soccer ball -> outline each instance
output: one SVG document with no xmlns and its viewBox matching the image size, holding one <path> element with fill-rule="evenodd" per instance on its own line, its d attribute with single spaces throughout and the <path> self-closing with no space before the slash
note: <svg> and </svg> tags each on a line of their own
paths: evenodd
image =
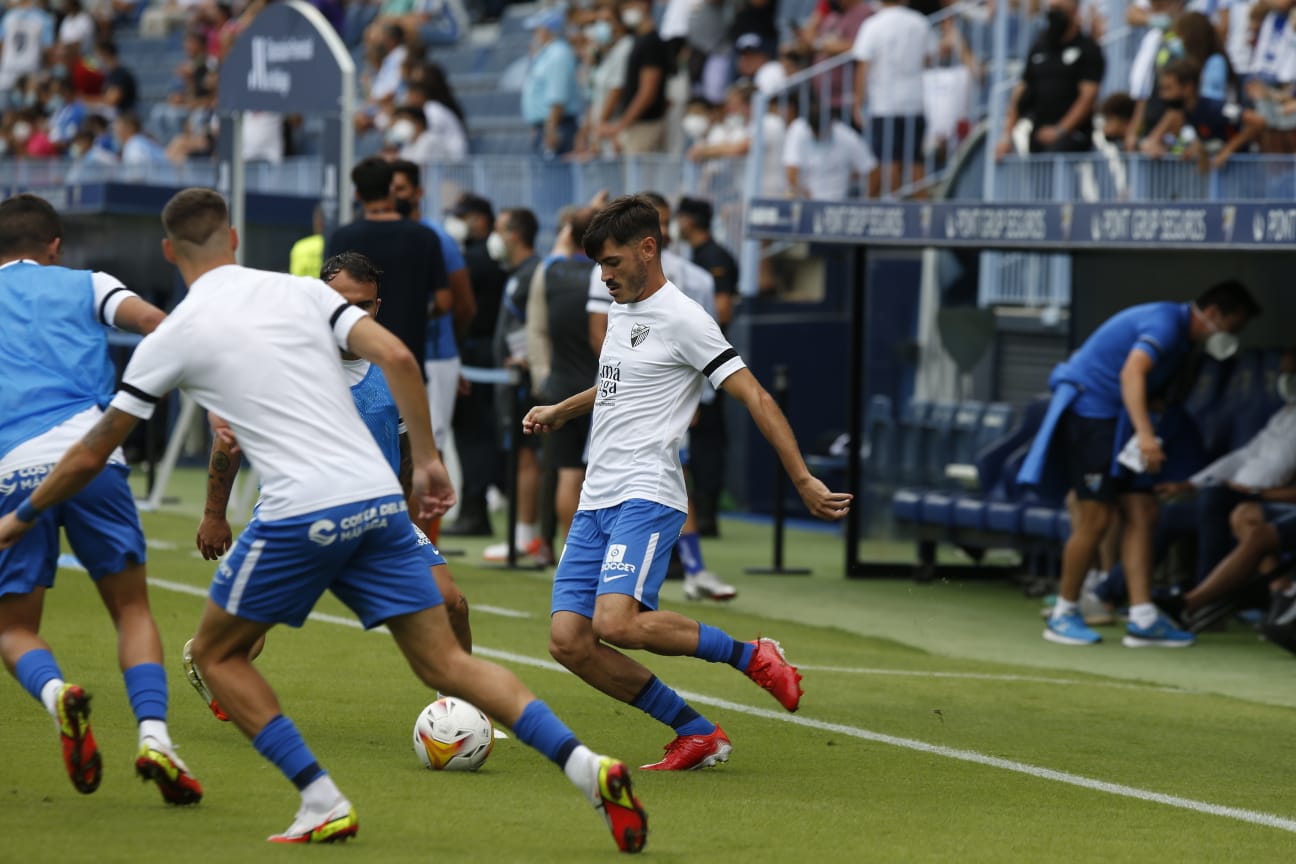
<svg viewBox="0 0 1296 864">
<path fill-rule="evenodd" d="M 465 700 L 453 697 L 444 697 L 430 704 L 420 712 L 413 729 L 413 748 L 425 767 L 434 770 L 474 771 L 480 768 L 492 751 L 494 743 L 493 723 L 482 711 Z"/>
</svg>

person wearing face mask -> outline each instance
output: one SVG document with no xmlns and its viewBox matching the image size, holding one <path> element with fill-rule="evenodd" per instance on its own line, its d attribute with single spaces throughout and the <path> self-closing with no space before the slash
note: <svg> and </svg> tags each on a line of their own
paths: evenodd
<svg viewBox="0 0 1296 864">
<path fill-rule="evenodd" d="M 613 115 L 615 119 L 600 126 L 600 138 L 616 141 L 621 152 L 627 155 L 658 152 L 665 148 L 666 140 L 665 118 L 668 107 L 666 95 L 667 81 L 673 67 L 671 51 L 658 33 L 652 15 L 651 3 L 646 0 L 622 0 L 620 18 L 635 39 L 628 56 L 624 80 Z"/>
<path fill-rule="evenodd" d="M 398 159 L 418 164 L 426 164 L 444 159 L 444 154 L 440 140 L 428 129 L 426 114 L 421 108 L 410 106 L 402 106 L 394 110 L 392 122 L 386 133 L 389 145 L 398 148 Z"/>
<path fill-rule="evenodd" d="M 519 401 L 518 416 L 522 416 L 534 405 L 526 344 L 526 330 L 529 293 L 535 272 L 541 261 L 534 248 L 539 226 L 535 213 L 525 208 L 502 209 L 495 221 L 494 230 L 487 239 L 488 253 L 509 272 L 498 314 L 493 342 L 496 365 L 501 367 L 516 366 L 523 372 L 523 388 L 520 393 L 511 385 L 495 385 L 495 399 L 501 447 L 517 446 L 518 450 L 517 474 L 514 487 L 517 498 L 517 523 L 513 541 L 520 562 L 535 564 L 552 563 L 552 554 L 537 535 L 537 521 L 540 471 L 537 440 L 530 436 L 520 436 L 512 426 L 514 400 Z M 487 562 L 502 563 L 508 560 L 509 546 L 507 541 L 487 547 L 482 555 Z"/>
<path fill-rule="evenodd" d="M 1048 641 L 1072 646 L 1096 644 L 1102 638 L 1086 624 L 1078 606 L 1084 578 L 1108 526 L 1118 513 L 1124 518 L 1121 554 L 1130 598 L 1130 620 L 1123 643 L 1129 647 L 1191 645 L 1192 635 L 1181 630 L 1152 603 L 1150 586 L 1157 507 L 1150 480 L 1161 470 L 1167 459 L 1155 430 L 1149 403 L 1169 389 L 1193 345 L 1199 343 L 1210 356 L 1223 360 L 1237 351 L 1239 331 L 1262 311 L 1244 284 L 1229 280 L 1206 289 L 1194 303 L 1156 302 L 1126 308 L 1101 324 L 1069 358 L 1054 369 L 1048 381 L 1054 397 L 1016 480 L 1021 485 L 1059 494 L 1065 486 L 1075 495 L 1070 536 L 1063 550 L 1059 597 L 1043 635 Z"/>
<path fill-rule="evenodd" d="M 1003 134 L 996 148 L 996 159 L 1015 151 L 1024 156 L 1015 140 L 1022 137 L 1029 152 L 1085 152 L 1092 148 L 1093 116 L 1099 89 L 1105 73 L 1105 60 L 1098 44 L 1080 29 L 1077 0 L 1050 0 L 1048 7 L 1048 25 L 1033 44 L 1021 79 L 1008 100 Z"/>
<path fill-rule="evenodd" d="M 533 152 L 545 158 L 552 158 L 568 154 L 573 148 L 582 107 L 582 101 L 577 78 L 578 58 L 565 37 L 566 15 L 563 7 L 543 9 L 526 19 L 525 27 L 533 32 L 532 53 L 521 95 L 521 110 L 524 121 L 533 129 Z"/>
<path fill-rule="evenodd" d="M 614 155 L 616 151 L 615 142 L 609 139 L 600 140 L 598 131 L 610 121 L 620 101 L 629 55 L 635 41 L 618 14 L 616 0 L 604 0 L 595 11 L 595 20 L 585 27 L 585 36 L 594 53 L 587 60 L 590 70 L 588 81 L 587 106 L 577 138 L 577 149 L 583 156 Z"/>
<path fill-rule="evenodd" d="M 1160 74 L 1160 92 L 1165 111 L 1161 122 L 1143 141 L 1139 148 L 1145 155 L 1160 157 L 1170 149 L 1180 152 L 1185 159 L 1200 159 L 1203 169 L 1218 170 L 1224 166 L 1232 154 L 1246 148 L 1264 132 L 1267 123 L 1259 113 L 1220 99 L 1203 98 L 1200 93 L 1201 69 L 1194 60 L 1184 57 L 1169 62 Z"/>
<path fill-rule="evenodd" d="M 1242 542 L 1255 527 L 1275 515 L 1270 505 L 1296 503 L 1296 346 L 1285 351 L 1277 375 L 1273 378 L 1271 398 L 1262 400 L 1266 405 L 1278 400 L 1281 406 L 1270 416 L 1264 426 L 1243 445 L 1214 461 L 1182 483 L 1160 485 L 1157 492 L 1169 496 L 1194 495 L 1195 520 L 1191 526 L 1197 540 L 1197 566 L 1195 585 L 1206 586 L 1212 574 L 1232 551 L 1235 540 Z M 1229 591 L 1229 574 L 1240 568 L 1228 567 L 1212 586 L 1186 593 L 1182 617 L 1195 630 L 1205 624 L 1199 613 Z M 1254 567 L 1243 574 L 1249 576 Z"/>
<path fill-rule="evenodd" d="M 456 536 L 492 536 L 486 493 L 492 484 L 501 489 L 504 484 L 498 480 L 499 467 L 498 427 L 492 386 L 461 382 L 453 417 L 453 433 L 462 468 L 463 480 L 460 491 L 460 510 L 456 520 L 442 529 L 444 534 Z M 492 368 L 496 365 L 493 344 L 496 324 L 508 275 L 506 269 L 492 256 L 490 239 L 496 223 L 494 207 L 488 199 L 465 192 L 453 206 L 452 215 L 462 221 L 466 232 L 463 251 L 477 310 L 459 345 L 461 359 L 465 367 Z"/>
</svg>

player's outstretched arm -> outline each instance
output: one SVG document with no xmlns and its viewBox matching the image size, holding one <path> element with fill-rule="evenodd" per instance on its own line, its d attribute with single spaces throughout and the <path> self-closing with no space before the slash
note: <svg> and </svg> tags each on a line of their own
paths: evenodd
<svg viewBox="0 0 1296 864">
<path fill-rule="evenodd" d="M 40 512 L 70 498 L 87 485 L 102 469 L 112 454 L 125 440 L 139 419 L 110 406 L 103 416 L 81 441 L 71 446 L 46 478 L 18 508 L 0 519 L 0 548 L 11 546 L 32 526 Z"/>
<path fill-rule="evenodd" d="M 116 311 L 113 321 L 114 326 L 124 330 L 146 336 L 154 331 L 166 317 L 166 313 L 159 308 L 139 297 L 130 297 L 122 302 Z"/>
<path fill-rule="evenodd" d="M 523 419 L 522 424 L 524 434 L 541 434 L 554 431 L 560 428 L 569 420 L 589 413 L 593 410 L 597 388 L 592 387 L 587 390 L 573 396 L 556 405 L 538 406 L 531 408 Z"/>
<path fill-rule="evenodd" d="M 214 438 L 209 464 L 205 506 L 196 537 L 197 548 L 205 560 L 216 560 L 228 550 L 232 543 L 232 532 L 227 519 L 227 510 L 234 480 L 241 463 L 241 453 L 236 445 L 217 434 Z"/>
<path fill-rule="evenodd" d="M 748 369 L 742 368 L 727 377 L 722 384 L 724 390 L 744 404 L 763 435 L 774 448 L 785 470 L 789 473 L 802 499 L 812 514 L 821 519 L 834 520 L 842 518 L 848 513 L 853 496 L 847 493 L 831 492 L 824 483 L 810 473 L 799 450 L 793 431 L 776 402 Z"/>
<path fill-rule="evenodd" d="M 429 519 L 442 515 L 455 503 L 456 495 L 438 451 L 432 430 L 425 386 L 416 359 L 398 338 L 370 318 L 362 318 L 352 327 L 347 338 L 350 351 L 378 365 L 384 373 L 407 430 L 413 468 L 412 484 L 414 496 L 420 503 L 420 518 Z"/>
</svg>

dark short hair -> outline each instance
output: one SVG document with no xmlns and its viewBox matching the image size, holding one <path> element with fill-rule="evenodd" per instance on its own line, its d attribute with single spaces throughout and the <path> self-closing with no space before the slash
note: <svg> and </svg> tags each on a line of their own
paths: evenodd
<svg viewBox="0 0 1296 864">
<path fill-rule="evenodd" d="M 225 200 L 213 189 L 202 187 L 191 187 L 176 193 L 165 206 L 162 212 L 162 223 L 167 236 L 171 241 L 203 246 L 210 240 L 216 231 L 229 227 L 229 212 Z"/>
<path fill-rule="evenodd" d="M 660 249 L 661 243 L 660 222 L 657 204 L 644 194 L 617 197 L 592 217 L 582 239 L 582 246 L 589 257 L 596 259 L 609 240 L 619 245 L 627 245 L 636 243 L 647 237 L 653 238 Z"/>
<path fill-rule="evenodd" d="M 653 191 L 642 191 L 639 194 L 650 202 L 658 209 L 662 209 L 671 210 L 671 206 L 667 198 L 659 192 Z"/>
<path fill-rule="evenodd" d="M 452 211 L 454 215 L 461 217 L 469 215 L 481 215 L 493 221 L 495 217 L 494 209 L 489 199 L 472 193 L 463 193 L 454 206 Z"/>
<path fill-rule="evenodd" d="M 1197 87 L 1201 76 L 1201 67 L 1194 59 L 1187 57 L 1180 57 L 1169 61 L 1161 69 L 1158 75 L 1172 77 L 1182 84 L 1191 84 Z"/>
<path fill-rule="evenodd" d="M 709 231 L 713 220 L 713 208 L 710 202 L 704 199 L 688 197 L 682 197 L 676 210 L 677 215 L 686 216 L 693 220 L 699 228 Z"/>
<path fill-rule="evenodd" d="M 419 108 L 411 106 L 402 106 L 395 109 L 393 113 L 393 118 L 402 117 L 408 118 L 427 128 L 427 118 L 425 113 Z"/>
<path fill-rule="evenodd" d="M 351 171 L 351 178 L 358 196 L 363 203 L 370 203 L 384 200 L 390 196 L 393 171 L 390 163 L 378 156 L 371 156 L 357 163 Z"/>
<path fill-rule="evenodd" d="M 382 271 L 370 258 L 358 252 L 348 251 L 333 255 L 322 264 L 320 279 L 326 283 L 330 283 L 340 272 L 345 272 L 359 282 L 379 285 Z"/>
<path fill-rule="evenodd" d="M 1232 315 L 1240 312 L 1248 319 L 1254 319 L 1262 314 L 1263 309 L 1244 284 L 1237 280 L 1228 280 L 1214 284 L 1206 289 L 1195 301 L 1198 308 L 1204 310 L 1210 307 L 1215 307 L 1224 315 Z"/>
<path fill-rule="evenodd" d="M 393 175 L 399 174 L 405 176 L 414 187 L 421 187 L 421 169 L 417 164 L 409 160 L 397 159 L 389 163 Z"/>
<path fill-rule="evenodd" d="M 33 194 L 23 193 L 0 202 L 0 255 L 11 256 L 17 254 L 38 252 L 62 236 L 62 224 L 57 212 L 48 201 Z"/>
<path fill-rule="evenodd" d="M 98 53 L 115 58 L 119 56 L 118 47 L 112 40 L 104 39 L 97 42 L 96 49 Z"/>
<path fill-rule="evenodd" d="M 529 247 L 534 247 L 539 229 L 538 219 L 532 211 L 526 208 L 506 208 L 502 213 L 505 217 L 507 230 L 519 235 L 525 245 Z"/>
<path fill-rule="evenodd" d="M 1104 117 L 1132 120 L 1135 109 L 1135 102 L 1129 94 L 1124 92 L 1115 92 L 1106 97 L 1099 110 Z"/>
</svg>

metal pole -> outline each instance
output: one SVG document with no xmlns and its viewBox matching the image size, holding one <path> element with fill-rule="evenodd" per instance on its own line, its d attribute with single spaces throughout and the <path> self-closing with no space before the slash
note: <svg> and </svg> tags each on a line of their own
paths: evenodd
<svg viewBox="0 0 1296 864">
<path fill-rule="evenodd" d="M 232 116 L 231 165 L 230 208 L 232 224 L 239 240 L 236 252 L 236 261 L 240 264 L 244 262 L 246 203 L 246 168 L 242 154 L 243 111 L 233 111 Z"/>
<path fill-rule="evenodd" d="M 774 484 L 773 519 L 773 565 L 769 568 L 746 568 L 745 573 L 761 575 L 808 575 L 812 571 L 806 568 L 784 568 L 784 539 L 786 483 L 786 472 L 777 458 L 775 462 L 776 470 Z M 773 388 L 775 401 L 786 415 L 788 401 L 789 383 L 788 368 L 781 364 L 774 368 Z"/>
<path fill-rule="evenodd" d="M 510 405 L 510 431 L 508 436 L 507 473 L 506 483 L 508 500 L 507 509 L 506 541 L 507 547 L 507 567 L 517 568 L 516 530 L 518 505 L 518 488 L 517 477 L 519 458 L 519 446 L 518 437 L 521 433 L 520 391 L 521 373 L 517 366 L 509 366 Z"/>
<path fill-rule="evenodd" d="M 989 124 L 985 138 L 985 169 L 983 173 L 983 198 L 987 201 L 996 201 L 995 188 L 996 165 L 994 150 L 998 138 L 1004 131 L 1008 51 L 1008 2 L 997 2 L 995 6 L 995 17 L 993 23 L 993 36 L 992 83 L 990 91 Z"/>
<path fill-rule="evenodd" d="M 749 213 L 751 200 L 760 196 L 761 168 L 764 152 L 763 117 L 768 113 L 770 100 L 767 94 L 756 92 L 752 107 L 753 133 L 744 168 L 743 192 L 744 196 L 742 210 L 744 217 Z M 759 292 L 760 241 L 748 237 L 745 223 L 739 271 L 739 293 L 745 297 L 755 297 Z"/>
<path fill-rule="evenodd" d="M 865 359 L 865 346 L 868 297 L 867 268 L 868 260 L 867 247 L 857 247 L 854 261 L 856 272 L 856 289 L 850 293 L 851 315 L 850 358 L 848 368 L 848 392 L 846 402 L 848 414 L 847 490 L 856 497 L 847 515 L 846 534 L 846 576 L 850 578 L 862 575 L 859 557 L 859 546 L 861 527 L 860 509 L 863 505 L 863 474 L 859 459 L 864 431 L 862 420 L 866 380 Z"/>
</svg>

